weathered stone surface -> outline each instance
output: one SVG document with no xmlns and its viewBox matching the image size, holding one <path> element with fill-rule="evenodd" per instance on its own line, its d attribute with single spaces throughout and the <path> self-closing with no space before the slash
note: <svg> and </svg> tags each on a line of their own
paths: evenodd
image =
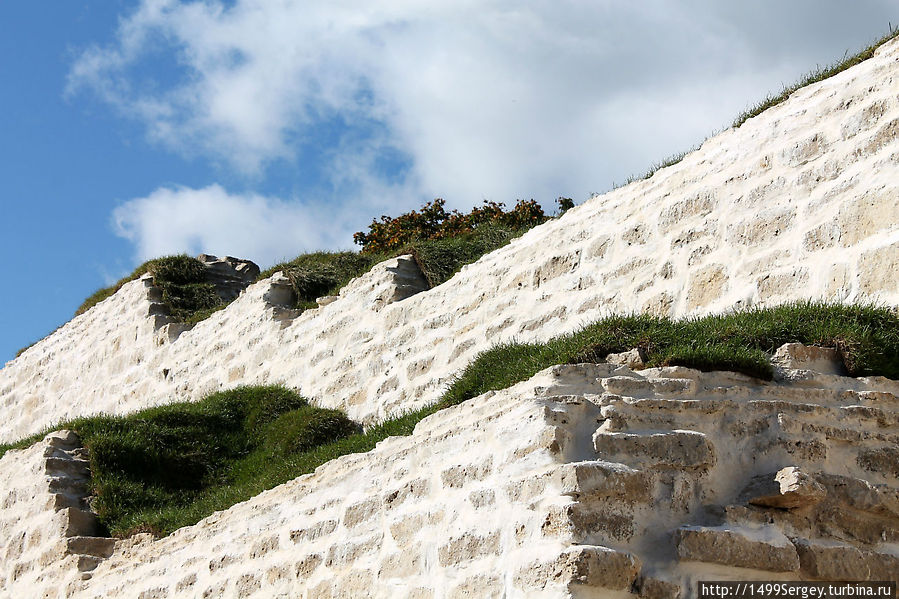
<svg viewBox="0 0 899 599">
<path fill-rule="evenodd" d="M 219 386 L 278 380 L 325 404 L 347 410 L 354 419 L 369 423 L 435 402 L 444 381 L 461 369 L 482 347 L 514 338 L 527 342 L 573 331 L 585 322 L 611 312 L 646 311 L 675 317 L 795 299 L 828 299 L 899 304 L 899 256 L 895 239 L 899 161 L 890 160 L 899 112 L 887 86 L 870 86 L 867 79 L 888 80 L 896 43 L 871 60 L 883 71 L 874 77 L 863 64 L 848 84 L 828 80 L 815 85 L 815 101 L 804 93 L 752 120 L 752 124 L 707 140 L 701 150 L 650 178 L 589 201 L 459 272 L 452 280 L 424 293 L 410 294 L 425 288 L 410 259 L 389 261 L 347 286 L 335 302 L 299 315 L 285 306 L 289 285 L 276 277 L 251 285 L 240 300 L 188 331 L 169 330 L 157 338 L 166 316 L 147 312 L 158 300 L 147 281 L 136 281 L 31 348 L 0 373 L 0 400 L 11 420 L 0 431 L 1 441 L 11 441 L 43 429 L 64 413 L 72 417 L 107 410 L 133 410 L 173 399 L 194 399 Z M 867 124 L 850 136 L 840 133 L 849 121 Z M 409 370 L 412 364 L 431 359 L 430 368 Z M 864 106 L 883 106 L 862 118 Z M 380 363 L 396 366 L 388 376 Z M 313 368 L 294 368 L 297 363 L 316 364 Z M 802 158 L 814 147 L 810 163 Z M 119 351 L 127 339 L 128 352 Z"/>
<path fill-rule="evenodd" d="M 207 267 L 207 278 L 215 287 L 217 293 L 223 301 L 229 302 L 236 298 L 246 288 L 255 281 L 260 272 L 259 267 L 251 261 L 227 256 L 221 258 L 208 254 L 201 254 L 196 258 Z"/>
<path fill-rule="evenodd" d="M 199 596 L 412 597 L 620 595 L 673 596 L 723 572 L 755 577 L 760 567 L 785 580 L 849 574 L 862 557 L 870 578 L 891 578 L 899 569 L 899 383 L 879 378 L 849 379 L 793 363 L 793 376 L 769 383 L 734 374 L 651 368 L 637 372 L 613 364 L 560 366 L 541 372 L 534 379 L 439 412 L 418 424 L 412 437 L 387 439 L 369 453 L 342 458 L 163 539 L 85 540 L 96 521 L 87 509 L 85 457 L 66 433 L 0 458 L 0 594 L 15 596 Z M 387 260 L 347 285 L 335 300 L 301 314 L 291 308 L 292 287 L 282 274 L 248 286 L 231 305 L 190 329 L 170 325 L 150 276 L 139 279 L 32 347 L 0 372 L 1 441 L 13 441 L 64 419 L 103 411 L 122 413 L 176 399 L 192 400 L 225 386 L 278 381 L 367 425 L 435 402 L 453 376 L 484 348 L 513 339 L 529 342 L 569 333 L 601 315 L 645 311 L 679 317 L 808 298 L 899 305 L 896 202 L 899 171 L 899 103 L 894 93 L 899 40 L 851 71 L 796 92 L 787 102 L 705 143 L 700 151 L 640 182 L 595 198 L 484 257 L 435 289 L 427 289 L 410 256 Z M 770 492 L 753 494 L 762 506 L 737 499 L 748 478 L 793 466 Z"/>
<path fill-rule="evenodd" d="M 690 560 L 777 572 L 790 572 L 799 570 L 800 563 L 796 550 L 787 537 L 777 529 L 772 527 L 756 530 L 722 527 L 683 527 L 677 530 L 675 537 L 678 559 L 686 561 Z"/>
<path fill-rule="evenodd" d="M 638 370 L 645 367 L 646 355 L 645 351 L 641 348 L 634 348 L 626 352 L 608 354 L 605 359 L 607 363 L 618 365 L 625 366 L 633 370 Z"/>
<path fill-rule="evenodd" d="M 794 542 L 798 553 L 802 574 L 821 580 L 844 581 L 862 581 L 869 580 L 870 570 L 868 557 L 857 548 L 849 545 L 816 542 L 798 538 Z"/>
<path fill-rule="evenodd" d="M 661 467 L 694 468 L 709 467 L 715 464 L 715 454 L 711 444 L 703 433 L 692 431 L 674 431 L 661 433 L 610 433 L 598 432 L 594 437 L 594 448 L 597 454 L 604 459 L 613 460 L 620 460 L 625 463 L 632 461 L 640 464 Z"/>
<path fill-rule="evenodd" d="M 675 583 L 650 577 L 644 577 L 639 580 L 637 585 L 639 589 L 639 597 L 642 599 L 681 599 L 683 596 L 681 586 Z"/>
<path fill-rule="evenodd" d="M 687 297 L 688 310 L 693 310 L 710 305 L 724 295 L 728 280 L 727 271 L 723 265 L 712 265 L 696 270 L 691 277 Z"/>
<path fill-rule="evenodd" d="M 581 586 L 596 587 L 615 590 L 630 589 L 640 570 L 641 564 L 639 559 L 630 554 L 599 546 L 576 546 L 549 562 L 539 562 L 531 564 L 519 571 L 516 577 L 515 586 L 523 590 L 542 589 L 549 585 L 560 585 L 566 588 Z"/>
<path fill-rule="evenodd" d="M 749 496 L 748 503 L 759 506 L 786 509 L 807 507 L 817 504 L 827 495 L 826 489 L 812 477 L 795 467 L 788 467 L 779 471 L 773 476 L 761 476 L 742 493 Z"/>
<path fill-rule="evenodd" d="M 809 370 L 820 373 L 827 374 L 845 375 L 846 371 L 842 358 L 838 351 L 834 349 L 815 346 L 809 346 L 799 343 L 787 343 L 777 349 L 771 359 L 773 365 L 778 368 Z"/>
<path fill-rule="evenodd" d="M 834 376 L 799 382 L 765 382 L 732 373 L 705 373 L 680 367 L 650 368 L 637 373 L 611 364 L 555 365 L 508 390 L 492 392 L 424 419 L 411 437 L 387 439 L 371 452 L 343 458 L 162 540 L 65 540 L 85 510 L 57 509 L 49 500 L 36 507 L 35 496 L 53 497 L 52 478 L 43 474 L 66 455 L 81 461 L 75 436 L 60 433 L 29 452 L 11 452 L 0 461 L 0 507 L 1 553 L 13 561 L 0 576 L 32 585 L 81 585 L 67 592 L 72 598 L 122 594 L 121 588 L 135 588 L 134 596 L 185 583 L 180 594 L 395 597 L 399 587 L 424 595 L 555 597 L 601 591 L 667 598 L 682 595 L 700 579 L 712 579 L 726 568 L 749 572 L 765 570 L 792 581 L 849 572 L 865 563 L 869 577 L 887 576 L 897 568 L 894 548 L 899 542 L 899 487 L 865 480 L 868 471 L 845 451 L 856 444 L 876 450 L 882 446 L 832 430 L 840 424 L 871 433 L 881 430 L 899 408 L 893 393 L 899 384 L 879 378 L 853 379 Z M 761 479 L 771 488 L 763 493 L 744 491 L 768 506 L 714 504 L 740 494 L 747 469 L 801 455 L 804 461 Z M 788 453 L 824 430 L 818 454 Z M 607 391 L 624 384 L 640 397 L 625 397 Z M 702 518 L 724 519 L 725 525 L 696 526 Z M 13 534 L 24 520 L 34 523 L 24 537 Z M 598 438 L 604 460 L 582 460 L 595 452 Z M 840 450 L 836 462 L 821 457 Z M 16 461 L 30 454 L 32 467 Z M 613 421 L 621 432 L 609 433 Z M 49 568 L 52 575 L 35 582 Z"/>
</svg>

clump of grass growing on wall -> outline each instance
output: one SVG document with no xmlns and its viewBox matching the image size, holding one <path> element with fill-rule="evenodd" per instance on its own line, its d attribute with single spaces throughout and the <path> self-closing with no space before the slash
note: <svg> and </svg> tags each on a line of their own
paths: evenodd
<svg viewBox="0 0 899 599">
<path fill-rule="evenodd" d="M 899 380 L 899 313 L 885 308 L 805 302 L 682 320 L 639 315 L 604 318 L 576 332 L 541 343 L 509 343 L 486 350 L 457 375 L 438 403 L 387 421 L 362 432 L 340 412 L 314 408 L 298 395 L 279 387 L 247 387 L 215 394 L 201 401 L 154 408 L 126 417 L 96 417 L 79 419 L 50 429 L 69 428 L 78 432 L 91 451 L 93 480 L 100 516 L 115 535 L 147 530 L 163 535 L 305 473 L 341 455 L 368 451 L 388 436 L 408 435 L 424 417 L 489 391 L 507 388 L 555 364 L 601 361 L 608 353 L 643 347 L 650 366 L 679 365 L 705 370 L 732 370 L 765 379 L 772 377 L 769 355 L 783 343 L 796 342 L 838 348 L 851 376 L 880 375 Z M 26 447 L 43 437 L 43 433 L 0 448 L 0 456 L 9 449 Z"/>
<path fill-rule="evenodd" d="M 362 252 L 314 252 L 301 255 L 290 261 L 278 264 L 260 273 L 259 281 L 281 270 L 289 278 L 296 294 L 295 308 L 314 308 L 318 297 L 335 294 L 352 279 L 366 273 L 377 263 L 404 254 L 412 254 L 431 288 L 448 280 L 465 265 L 502 246 L 531 228 L 548 220 L 537 203 L 532 200 L 519 202 L 508 212 L 501 203 L 487 202 L 466 214 L 443 210 L 444 200 L 438 199 L 424 205 L 420 210 L 402 214 L 395 218 L 382 216 L 380 221 L 373 221 L 367 234 L 359 232 L 354 238 L 363 246 Z M 560 214 L 573 207 L 573 201 L 567 198 L 558 198 Z"/>
<path fill-rule="evenodd" d="M 103 416 L 79 419 L 63 425 L 79 434 L 90 455 L 95 512 L 111 533 L 121 535 L 143 531 L 166 534 L 182 526 L 194 523 L 211 512 L 232 505 L 230 500 L 222 502 L 222 497 L 250 497 L 295 475 L 292 470 L 284 471 L 285 464 L 293 457 L 360 430 L 342 412 L 314 407 L 296 393 L 282 387 L 242 387 L 213 394 L 198 402 L 173 404 L 147 409 L 125 417 Z"/>
<path fill-rule="evenodd" d="M 75 316 L 83 313 L 101 301 L 111 296 L 127 283 L 135 280 L 147 273 L 153 274 L 154 284 L 162 290 L 164 303 L 168 306 L 172 316 L 180 321 L 188 321 L 198 313 L 212 311 L 223 304 L 214 287 L 207 279 L 206 268 L 201 261 L 186 255 L 182 254 L 153 259 L 143 263 L 130 274 L 108 287 L 98 290 L 86 299 L 76 311 Z"/>
</svg>

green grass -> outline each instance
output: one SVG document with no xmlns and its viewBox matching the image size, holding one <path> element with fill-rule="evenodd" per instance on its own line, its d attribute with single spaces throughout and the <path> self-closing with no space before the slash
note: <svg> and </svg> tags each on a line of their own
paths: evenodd
<svg viewBox="0 0 899 599">
<path fill-rule="evenodd" d="M 258 280 L 266 278 L 281 270 L 290 280 L 296 294 L 295 307 L 304 309 L 317 307 L 316 298 L 335 294 L 352 279 L 366 273 L 376 264 L 393 257 L 411 253 L 431 288 L 448 280 L 465 265 L 474 262 L 484 255 L 506 244 L 512 239 L 524 233 L 528 229 L 515 229 L 498 225 L 482 225 L 471 232 L 444 239 L 414 241 L 391 253 L 319 252 L 304 254 L 290 261 L 278 264 L 260 273 Z"/>
<path fill-rule="evenodd" d="M 278 264 L 260 273 L 257 281 L 268 277 L 281 270 L 289 279 L 296 295 L 295 308 L 313 308 L 317 306 L 315 300 L 320 297 L 334 295 L 352 279 L 368 272 L 375 263 L 375 257 L 362 255 L 351 251 L 341 252 L 314 252 L 301 255 L 288 262 Z"/>
<path fill-rule="evenodd" d="M 144 410 L 125 417 L 99 416 L 78 419 L 57 427 L 77 431 L 90 453 L 94 507 L 101 522 L 112 534 L 121 535 L 144 531 L 167 534 L 216 510 L 233 505 L 235 497 L 247 498 L 294 476 L 283 465 L 296 455 L 357 432 L 358 427 L 341 412 L 310 406 L 305 399 L 282 387 L 243 387 L 213 394 L 198 402 L 172 404 Z"/>
<path fill-rule="evenodd" d="M 840 60 L 832 64 L 819 67 L 803 76 L 800 80 L 784 88 L 779 94 L 768 96 L 739 115 L 732 124 L 732 128 L 738 128 L 749 119 L 760 114 L 766 110 L 787 100 L 792 93 L 804 87 L 827 79 L 860 63 L 871 58 L 879 47 L 899 35 L 899 26 L 895 30 L 891 27 L 889 32 L 876 40 L 860 51 L 850 56 L 847 51 L 846 55 Z"/>
<path fill-rule="evenodd" d="M 768 380 L 773 376 L 768 356 L 783 343 L 800 342 L 837 348 L 852 376 L 880 375 L 899 380 L 899 314 L 894 310 L 869 306 L 847 306 L 806 302 L 699 318 L 678 320 L 636 315 L 605 318 L 578 331 L 541 344 L 511 343 L 487 349 L 458 374 L 438 403 L 372 427 L 363 434 L 339 412 L 311 408 L 303 399 L 280 387 L 246 388 L 215 394 L 198 403 L 182 403 L 146 410 L 128 417 L 87 417 L 48 429 L 71 428 L 79 433 L 90 450 L 98 513 L 114 535 L 147 530 L 164 535 L 294 478 L 342 455 L 368 451 L 387 436 L 408 435 L 424 417 L 492 390 L 505 389 L 554 364 L 601 361 L 608 353 L 640 347 L 646 351 L 649 366 L 680 365 L 703 370 L 731 370 Z M 9 449 L 26 447 L 42 437 L 44 433 L 0 448 L 0 456 Z"/>
<path fill-rule="evenodd" d="M 848 55 L 848 50 L 844 58 L 832 64 L 817 68 L 808 73 L 792 84 L 784 87 L 780 93 L 767 96 L 738 115 L 731 124 L 731 128 L 738 128 L 748 120 L 785 101 L 796 91 L 809 85 L 825 80 L 862 62 L 871 58 L 879 47 L 893 39 L 899 35 L 899 27 L 894 29 L 890 26 L 889 32 L 876 40 L 860 51 L 852 55 Z M 622 184 L 613 183 L 611 189 L 616 189 L 637 181 L 648 179 L 659 170 L 678 163 L 687 155 L 699 148 L 703 141 L 688 150 L 675 154 L 653 165 L 646 171 L 639 175 L 629 175 Z"/>
<path fill-rule="evenodd" d="M 216 293 L 214 286 L 206 278 L 207 271 L 203 263 L 196 259 L 183 254 L 162 257 L 147 261 L 139 266 L 129 275 L 121 279 L 113 285 L 99 290 L 88 297 L 76 311 L 75 316 L 80 315 L 101 301 L 111 296 L 127 283 L 149 273 L 153 274 L 154 284 L 161 289 L 163 296 L 162 300 L 168 306 L 171 316 L 182 322 L 195 322 L 200 315 L 208 316 L 212 312 L 223 307 L 223 303 Z"/>
</svg>

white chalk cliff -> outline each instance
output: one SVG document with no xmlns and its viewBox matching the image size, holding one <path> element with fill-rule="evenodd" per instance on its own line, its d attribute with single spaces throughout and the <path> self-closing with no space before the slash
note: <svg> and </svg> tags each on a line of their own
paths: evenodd
<svg viewBox="0 0 899 599">
<path fill-rule="evenodd" d="M 8 452 L 0 462 L 0 597 L 66 597 L 689 597 L 700 579 L 899 580 L 899 383 L 878 377 L 855 379 L 828 372 L 828 361 L 786 349 L 783 382 L 766 383 L 739 375 L 667 368 L 636 371 L 608 364 L 553 367 L 510 389 L 481 396 L 422 420 L 412 436 L 385 440 L 371 453 L 347 456 L 158 541 L 141 536 L 118 542 L 92 537 L 91 513 L 84 501 L 85 463 L 74 435 L 57 432 L 28 449 Z M 367 424 L 435 402 L 454 373 L 496 342 L 546 340 L 607 314 L 643 311 L 678 317 L 807 298 L 899 306 L 899 40 L 891 41 L 860 65 L 794 93 L 789 100 L 705 142 L 699 150 L 650 178 L 593 198 L 467 267 L 443 285 L 424 291 L 410 258 L 388 260 L 344 288 L 337 300 L 301 314 L 288 309 L 291 289 L 281 274 L 252 285 L 225 309 L 187 330 L 160 313 L 159 294 L 149 278 L 138 279 L 35 345 L 0 371 L 1 442 L 14 441 L 68 418 L 102 412 L 123 413 L 243 384 L 283 383 L 322 406 L 339 408 Z"/>
</svg>

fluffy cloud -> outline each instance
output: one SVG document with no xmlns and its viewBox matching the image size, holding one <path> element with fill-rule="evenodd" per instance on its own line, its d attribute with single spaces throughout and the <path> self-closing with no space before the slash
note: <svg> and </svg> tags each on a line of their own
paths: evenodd
<svg viewBox="0 0 899 599">
<path fill-rule="evenodd" d="M 116 233 L 134 242 L 139 259 L 181 252 L 196 254 L 201 252 L 247 257 L 263 265 L 269 265 L 307 249 L 334 247 L 348 247 L 350 236 L 346 220 L 319 206 L 313 206 L 250 194 L 230 194 L 217 184 L 199 189 L 180 187 L 158 189 L 146 197 L 131 200 L 117 207 L 113 213 L 113 223 Z"/>
<path fill-rule="evenodd" d="M 364 2 L 360 0 L 265 0 L 205 1 L 142 0 L 135 11 L 121 20 L 114 44 L 84 50 L 70 71 L 69 92 L 89 91 L 146 125 L 150 137 L 182 153 L 205 156 L 259 177 L 284 161 L 301 172 L 317 161 L 326 183 L 343 194 L 328 199 L 334 210 L 387 186 L 396 209 L 441 195 L 452 205 L 466 207 L 484 198 L 510 202 L 528 196 L 545 202 L 561 194 L 582 199 L 668 155 L 689 147 L 727 123 L 751 101 L 788 83 L 816 63 L 835 59 L 884 30 L 893 8 L 889 0 L 726 3 L 710 0 L 624 2 L 567 0 L 523 2 L 512 0 L 449 0 Z M 164 232 L 143 225 L 123 225 L 144 252 L 154 252 Z M 203 190 L 159 190 L 156 194 L 196 195 L 252 205 L 263 200 L 248 196 L 233 197 L 214 187 Z M 117 214 L 138 211 L 149 216 L 149 197 L 129 203 Z M 294 215 L 290 225 L 309 235 L 305 218 Z M 287 210 L 287 205 L 268 199 L 266 214 Z M 404 168 L 398 169 L 384 156 L 399 158 Z M 342 234 L 336 228 L 323 243 Z"/>
</svg>

